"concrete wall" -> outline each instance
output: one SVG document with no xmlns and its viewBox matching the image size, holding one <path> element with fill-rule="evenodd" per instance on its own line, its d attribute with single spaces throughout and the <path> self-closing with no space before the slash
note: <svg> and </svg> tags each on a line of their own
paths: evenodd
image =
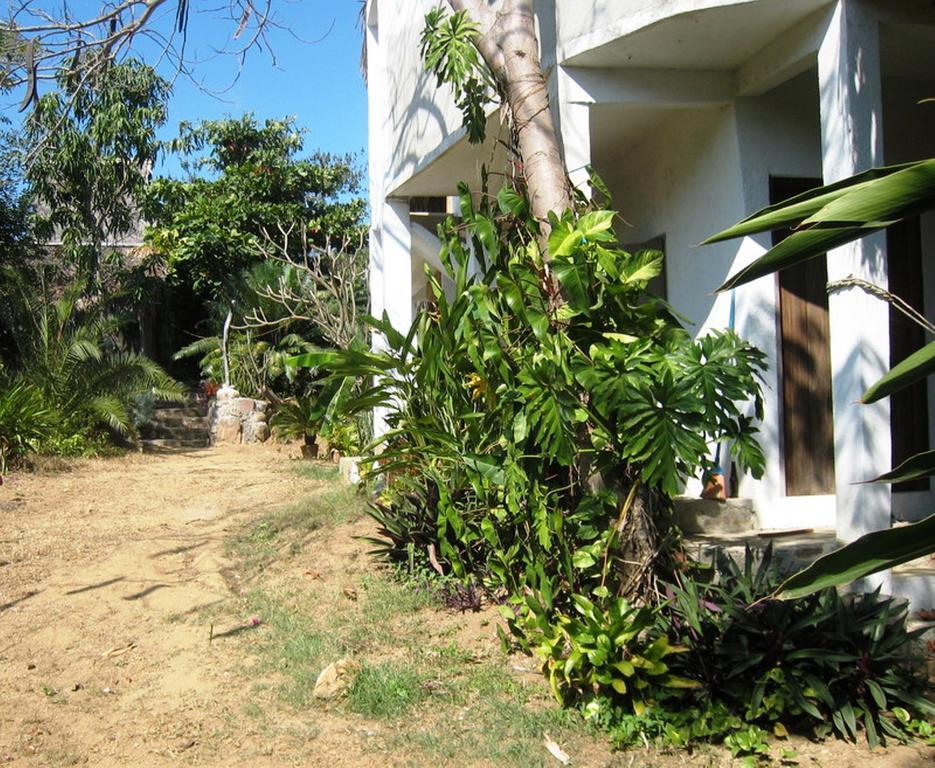
<svg viewBox="0 0 935 768">
<path fill-rule="evenodd" d="M 643 139 L 627 146 L 594 146 L 595 164 L 614 194 L 616 206 L 632 228 L 620 230 L 624 242 L 638 243 L 663 234 L 666 239 L 668 300 L 691 322 L 690 330 L 697 335 L 728 325 L 730 296 L 712 293 L 724 278 L 763 253 L 769 245 L 768 235 L 698 248 L 704 238 L 768 204 L 768 176 L 821 176 L 816 74 L 811 71 L 762 96 L 739 99 L 732 105 L 680 110 L 666 109 L 647 116 Z M 776 278 L 770 275 L 736 290 L 737 331 L 767 354 L 769 366 L 766 378 L 766 417 L 760 428 L 769 460 L 763 480 L 742 479 L 742 494 L 754 497 L 763 527 L 834 526 L 834 497 L 786 497 L 780 446 L 781 398 L 776 309 Z M 592 108 L 593 119 L 601 119 L 601 107 Z M 696 480 L 686 490 L 693 494 L 700 489 Z"/>
<path fill-rule="evenodd" d="M 435 76 L 424 71 L 420 51 L 420 38 L 425 14 L 439 3 L 434 0 L 370 0 L 371 27 L 377 30 L 382 59 L 378 66 L 369 68 L 368 91 L 382 93 L 382 113 L 377 125 L 371 125 L 370 143 L 380 143 L 385 163 L 382 174 L 388 193 L 429 163 L 458 130 L 461 124 L 461 117 L 447 86 L 438 87 Z"/>
</svg>

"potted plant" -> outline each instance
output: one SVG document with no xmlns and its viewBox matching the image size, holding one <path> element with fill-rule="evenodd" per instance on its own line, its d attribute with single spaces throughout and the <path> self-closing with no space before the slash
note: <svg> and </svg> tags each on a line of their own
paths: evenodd
<svg viewBox="0 0 935 768">
<path fill-rule="evenodd" d="M 304 440 L 301 449 L 303 458 L 316 458 L 319 454 L 319 444 L 315 441 L 323 423 L 328 403 L 313 395 L 304 395 L 283 402 L 277 405 L 270 423 L 274 434 L 279 438 Z"/>
</svg>

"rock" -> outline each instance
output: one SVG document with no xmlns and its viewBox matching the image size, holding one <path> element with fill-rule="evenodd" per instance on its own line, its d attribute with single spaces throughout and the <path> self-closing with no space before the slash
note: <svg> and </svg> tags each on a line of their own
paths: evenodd
<svg viewBox="0 0 935 768">
<path fill-rule="evenodd" d="M 269 401 L 255 400 L 255 410 L 260 414 L 266 415 L 269 407 Z"/>
<path fill-rule="evenodd" d="M 240 393 L 235 389 L 228 385 L 223 386 L 217 391 L 216 396 L 217 401 L 220 402 L 234 399 L 238 397 Z"/>
<path fill-rule="evenodd" d="M 254 407 L 255 401 L 249 398 L 238 398 L 233 400 L 230 406 L 231 410 L 231 415 L 246 416 L 250 414 L 254 411 Z"/>
<path fill-rule="evenodd" d="M 241 425 L 240 420 L 228 417 L 218 421 L 215 439 L 215 443 L 239 443 L 241 434 Z"/>
<path fill-rule="evenodd" d="M 255 426 L 254 431 L 255 437 L 258 442 L 264 442 L 270 438 L 270 427 L 264 422 L 258 422 Z"/>
<path fill-rule="evenodd" d="M 358 663 L 350 659 L 344 658 L 333 663 L 324 668 L 317 678 L 313 693 L 314 698 L 326 700 L 334 699 L 345 693 L 353 682 L 360 667 Z"/>
<path fill-rule="evenodd" d="M 358 464 L 359 457 L 349 457 L 345 456 L 340 459 L 339 464 L 339 474 L 344 481 L 352 485 L 357 485 L 360 480 L 360 476 Z"/>
</svg>

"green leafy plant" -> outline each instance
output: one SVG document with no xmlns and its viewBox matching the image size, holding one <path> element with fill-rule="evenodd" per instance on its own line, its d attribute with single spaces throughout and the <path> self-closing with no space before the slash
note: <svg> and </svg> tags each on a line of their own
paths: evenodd
<svg viewBox="0 0 935 768">
<path fill-rule="evenodd" d="M 287 365 L 286 361 L 297 354 L 315 349 L 314 345 L 296 334 L 288 333 L 284 335 L 266 334 L 253 330 L 233 331 L 228 338 L 228 356 L 231 384 L 244 396 L 275 400 L 285 396 L 295 383 L 295 369 Z M 220 336 L 209 336 L 192 342 L 175 353 L 174 360 L 200 356 L 198 363 L 203 377 L 214 382 L 224 382 L 224 371 Z"/>
<path fill-rule="evenodd" d="M 131 439 L 136 433 L 131 414 L 132 404 L 139 395 L 150 394 L 164 400 L 184 399 L 184 388 L 150 359 L 125 347 L 119 332 L 120 322 L 94 303 L 83 299 L 84 285 L 79 282 L 69 286 L 57 299 L 49 295 L 41 275 L 8 270 L 3 273 L 3 309 L 14 331 L 17 375 L 21 381 L 40 393 L 45 406 L 57 415 L 54 445 L 66 445 L 73 440 L 93 442 L 93 431 L 104 429 Z"/>
<path fill-rule="evenodd" d="M 41 390 L 21 380 L 6 381 L 0 376 L 0 476 L 6 473 L 9 462 L 22 458 L 34 450 L 53 434 L 57 420 L 56 415 L 46 404 Z"/>
<path fill-rule="evenodd" d="M 229 299 L 238 292 L 242 272 L 263 260 L 265 232 L 274 237 L 282 233 L 308 233 L 311 243 L 322 246 L 331 239 L 340 243 L 359 230 L 365 206 L 357 194 L 361 175 L 352 156 L 336 157 L 321 153 L 302 159 L 303 135 L 291 119 L 259 121 L 249 113 L 237 119 L 209 120 L 180 126 L 180 135 L 168 147 L 182 155 L 185 168 L 191 172 L 189 180 L 157 179 L 148 188 L 145 213 L 152 225 L 146 231 L 147 244 L 167 263 L 172 284 L 191 285 L 202 299 Z M 301 256 L 301 237 L 289 239 L 289 254 Z"/>
<path fill-rule="evenodd" d="M 288 439 L 303 439 L 306 445 L 311 445 L 327 425 L 330 429 L 332 421 L 349 387 L 350 381 L 332 380 L 321 385 L 317 391 L 276 404 L 271 420 L 271 427 L 277 437 Z"/>
<path fill-rule="evenodd" d="M 907 606 L 877 593 L 841 596 L 831 589 L 793 600 L 782 601 L 769 598 L 783 578 L 768 548 L 759 560 L 748 550 L 742 567 L 723 555 L 718 558 L 715 573 L 700 577 L 685 574 L 673 590 L 666 616 L 675 641 L 689 649 L 672 663 L 675 670 L 700 682 L 698 703 L 718 703 L 741 715 L 745 723 L 782 732 L 801 727 L 823 736 L 835 731 L 839 737 L 854 740 L 861 731 L 872 746 L 889 737 L 904 741 L 909 734 L 893 711 L 901 706 L 923 715 L 935 714 L 935 707 L 925 696 L 925 686 L 912 665 L 911 643 L 915 634 L 905 631 Z"/>
<path fill-rule="evenodd" d="M 654 569 L 644 567 L 645 558 L 664 560 L 668 499 L 685 477 L 710 463 L 705 440 L 734 439 L 740 464 L 758 475 L 764 460 L 754 438 L 753 416 L 761 410 L 758 382 L 763 356 L 730 332 L 714 333 L 696 343 L 677 323 L 665 302 L 646 294 L 646 285 L 661 269 L 662 254 L 650 250 L 631 255 L 616 246 L 611 211 L 586 210 L 554 220 L 547 268 L 521 194 L 505 186 L 494 201 L 483 196 L 478 207 L 462 188 L 462 219 L 444 224 L 442 256 L 455 287 L 450 299 L 438 281 L 431 277 L 432 303 L 403 335 L 384 318 L 371 324 L 385 339 L 386 350 L 313 353 L 296 359 L 299 364 L 326 367 L 336 377 L 373 378 L 373 384 L 347 405 L 352 414 L 383 407 L 389 429 L 379 440 L 376 472 L 390 481 L 377 515 L 390 540 L 383 552 L 405 563 L 414 544 L 423 565 L 433 551 L 441 568 L 459 577 L 474 575 L 492 587 L 520 590 L 529 568 L 540 566 L 570 593 L 586 594 L 601 583 L 638 592 L 652 583 Z M 557 302 L 556 283 L 567 293 L 568 303 Z M 468 265 L 475 257 L 483 269 L 476 275 Z"/>
<path fill-rule="evenodd" d="M 655 612 L 646 607 L 631 606 L 622 597 L 593 601 L 579 594 L 570 597 L 575 612 L 569 614 L 554 604 L 554 595 L 547 591 L 528 595 L 519 606 L 519 616 L 514 616 L 511 608 L 504 608 L 511 630 L 523 647 L 539 659 L 556 698 L 563 703 L 584 700 L 598 692 L 617 702 L 626 704 L 637 715 L 644 714 L 656 688 L 696 688 L 697 682 L 670 674 L 666 657 L 686 651 L 683 647 L 671 645 L 665 635 L 657 632 Z"/>
</svg>

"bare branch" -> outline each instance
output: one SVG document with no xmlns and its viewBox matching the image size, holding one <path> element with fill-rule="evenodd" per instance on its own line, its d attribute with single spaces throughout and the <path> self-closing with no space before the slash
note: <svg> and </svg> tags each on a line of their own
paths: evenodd
<svg viewBox="0 0 935 768">
<path fill-rule="evenodd" d="M 314 324 L 329 343 L 339 348 L 346 348 L 362 335 L 363 317 L 367 310 L 366 302 L 361 306 L 368 266 L 362 234 L 357 243 L 343 242 L 336 249 L 327 244 L 321 249 L 309 243 L 305 227 L 279 225 L 274 235 L 264 229 L 262 248 L 264 257 L 284 266 L 275 283 L 257 289 L 256 293 L 262 299 L 276 306 L 282 315 L 271 319 L 261 306 L 252 310 L 245 316 L 241 329 L 274 329 L 299 321 L 307 321 Z"/>
</svg>

